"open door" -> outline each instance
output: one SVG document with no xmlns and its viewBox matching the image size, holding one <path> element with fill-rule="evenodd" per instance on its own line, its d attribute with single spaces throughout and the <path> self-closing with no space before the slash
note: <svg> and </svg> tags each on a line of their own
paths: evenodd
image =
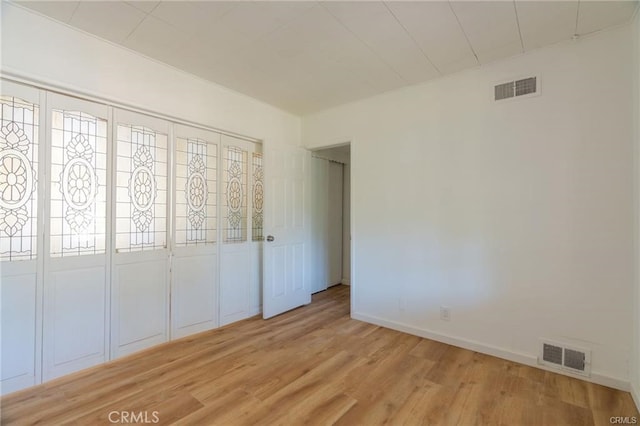
<svg viewBox="0 0 640 426">
<path fill-rule="evenodd" d="M 307 176 L 310 162 L 310 152 L 296 147 L 284 147 L 272 148 L 267 145 L 264 152 L 266 193 L 265 229 L 267 237 L 264 246 L 263 317 L 266 319 L 311 302 L 311 296 L 307 269 L 309 224 L 308 217 L 309 196 Z"/>
</svg>

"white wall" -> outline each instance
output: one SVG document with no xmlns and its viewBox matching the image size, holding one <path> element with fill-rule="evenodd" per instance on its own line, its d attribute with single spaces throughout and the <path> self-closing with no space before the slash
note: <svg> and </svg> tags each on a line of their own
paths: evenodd
<svg viewBox="0 0 640 426">
<path fill-rule="evenodd" d="M 553 339 L 592 349 L 593 380 L 628 389 L 632 331 L 633 229 L 632 93 L 631 26 L 576 41 L 560 44 L 449 77 L 328 110 L 303 118 L 303 143 L 311 149 L 351 140 L 353 308 L 354 317 L 533 364 L 538 353 L 540 338 Z M 535 74 L 541 76 L 542 96 L 494 103 L 493 84 Z M 440 305 L 451 307 L 451 322 L 439 320 Z"/>
<path fill-rule="evenodd" d="M 198 78 L 125 49 L 43 17 L 14 5 L 2 2 L 2 72 L 6 75 L 18 75 L 76 91 L 178 118 L 274 143 L 300 144 L 300 121 L 297 117 L 256 100 Z"/>
<path fill-rule="evenodd" d="M 635 122 L 635 173 L 636 171 L 635 180 L 636 184 L 635 193 L 636 232 L 635 253 L 636 268 L 634 302 L 635 327 L 633 340 L 632 363 L 632 394 L 639 411 L 640 409 L 640 11 L 636 11 L 634 23 L 634 68 L 635 82 L 634 95 L 634 111 L 633 115 Z"/>
</svg>

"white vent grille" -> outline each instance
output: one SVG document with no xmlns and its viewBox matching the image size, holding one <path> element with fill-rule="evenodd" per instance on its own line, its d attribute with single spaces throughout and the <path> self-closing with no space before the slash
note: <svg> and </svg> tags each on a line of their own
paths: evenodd
<svg viewBox="0 0 640 426">
<path fill-rule="evenodd" d="M 565 367 L 580 371 L 584 371 L 586 366 L 586 356 L 584 352 L 574 350 L 565 348 L 564 351 L 564 360 L 563 364 Z"/>
<path fill-rule="evenodd" d="M 543 345 L 543 359 L 544 361 L 559 365 L 562 365 L 562 356 L 563 352 L 562 347 L 557 346 L 545 343 Z"/>
<path fill-rule="evenodd" d="M 543 341 L 541 347 L 541 355 L 539 358 L 539 363 L 551 367 L 558 369 L 567 370 L 577 374 L 588 376 L 590 375 L 590 351 L 553 342 Z"/>
<path fill-rule="evenodd" d="M 494 99 L 496 101 L 510 98 L 538 93 L 538 81 L 537 77 L 530 77 L 521 79 L 499 84 L 494 86 Z"/>
<path fill-rule="evenodd" d="M 500 100 L 514 97 L 514 82 L 504 83 L 505 84 L 496 85 L 494 89 L 495 91 L 495 100 Z"/>
</svg>

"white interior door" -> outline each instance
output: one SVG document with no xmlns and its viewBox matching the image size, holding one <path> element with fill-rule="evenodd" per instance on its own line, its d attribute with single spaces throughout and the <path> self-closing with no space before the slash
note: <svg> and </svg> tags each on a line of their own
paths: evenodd
<svg viewBox="0 0 640 426">
<path fill-rule="evenodd" d="M 218 225 L 218 165 L 220 134 L 180 125 L 174 125 L 175 149 L 175 166 L 174 227 L 171 274 L 171 309 L 172 339 L 218 327 Z"/>
<path fill-rule="evenodd" d="M 169 336 L 169 261 L 168 220 L 171 193 L 168 189 L 168 166 L 171 162 L 169 144 L 169 122 L 122 110 L 114 110 L 114 135 L 116 151 L 115 166 L 115 198 L 114 202 L 115 236 L 112 264 L 112 298 L 111 351 L 114 358 L 134 352 L 168 340 Z"/>
<path fill-rule="evenodd" d="M 44 187 L 42 171 L 45 163 L 43 144 L 44 130 L 41 125 L 44 121 L 44 95 L 35 89 L 2 81 L 2 89 L 0 121 L 0 346 L 0 381 L 1 393 L 7 393 L 39 383 L 41 373 L 42 301 L 42 254 L 43 250 L 41 225 L 43 213 Z"/>
<path fill-rule="evenodd" d="M 260 266 L 261 262 L 262 228 L 259 223 L 261 216 L 256 216 L 258 206 L 261 214 L 262 205 L 256 206 L 256 189 L 262 195 L 262 183 L 253 184 L 261 180 L 262 166 L 260 152 L 260 144 L 226 135 L 222 135 L 222 207 L 221 250 L 220 325 L 225 325 L 259 313 L 259 292 L 261 284 Z"/>
<path fill-rule="evenodd" d="M 309 196 L 308 196 L 310 152 L 299 147 L 265 147 L 265 180 L 267 191 L 267 209 L 265 213 L 265 230 L 267 235 L 264 250 L 263 317 L 266 319 L 311 302 L 310 288 L 307 270 L 309 250 Z"/>
<path fill-rule="evenodd" d="M 107 106 L 50 93 L 47 98 L 48 182 L 47 202 L 48 224 L 45 236 L 43 360 L 43 381 L 104 362 L 108 359 L 108 304 L 109 282 L 108 255 L 110 249 L 107 219 L 107 199 L 110 188 L 108 168 L 109 110 Z"/>
</svg>

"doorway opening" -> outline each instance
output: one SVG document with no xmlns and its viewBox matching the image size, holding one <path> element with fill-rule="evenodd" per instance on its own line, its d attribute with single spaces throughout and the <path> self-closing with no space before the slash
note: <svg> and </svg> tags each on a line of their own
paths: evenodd
<svg viewBox="0 0 640 426">
<path fill-rule="evenodd" d="M 351 172 L 351 151 L 349 143 L 339 146 L 313 151 L 311 167 L 312 181 L 312 248 L 311 293 L 321 292 L 332 286 L 351 284 L 351 232 L 350 228 Z"/>
</svg>

